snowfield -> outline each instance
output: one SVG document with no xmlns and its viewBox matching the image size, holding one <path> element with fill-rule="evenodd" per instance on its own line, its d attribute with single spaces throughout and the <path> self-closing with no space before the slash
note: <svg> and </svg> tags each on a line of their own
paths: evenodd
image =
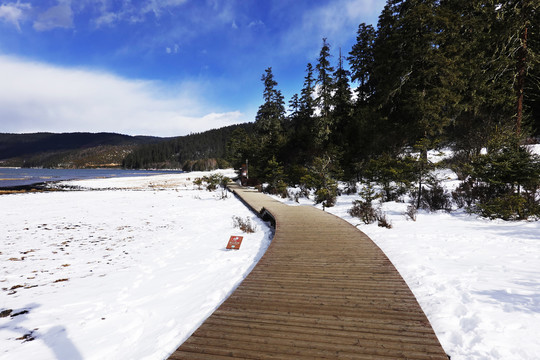
<svg viewBox="0 0 540 360">
<path fill-rule="evenodd" d="M 76 191 L 0 196 L 2 245 L 0 249 L 0 359 L 149 359 L 163 359 L 186 339 L 219 305 L 247 274 L 266 249 L 272 237 L 270 229 L 233 196 L 221 200 L 221 192 L 196 191 L 189 180 L 201 175 L 192 173 L 139 178 L 106 179 L 71 182 L 63 184 L 100 191 Z M 258 231 L 246 235 L 233 226 L 232 215 L 251 219 Z M 225 250 L 230 235 L 241 235 L 245 238 L 239 251 Z"/>
<path fill-rule="evenodd" d="M 83 191 L 12 195 L 0 196 L 2 246 L 0 250 L 0 313 L 0 359 L 163 359 L 194 331 L 242 280 L 267 248 L 272 236 L 268 227 L 233 197 L 221 200 L 221 193 L 196 190 L 190 181 L 205 174 L 190 173 L 143 178 L 101 179 L 63 183 Z M 540 359 L 540 222 L 516 222 L 490 221 L 461 211 L 431 213 L 420 211 L 415 222 L 403 216 L 408 204 L 392 202 L 381 204 L 393 226 L 392 230 L 362 223 L 347 213 L 357 195 L 343 195 L 328 211 L 356 225 L 377 243 L 398 269 L 418 299 L 445 350 L 454 360 L 487 359 Z M 232 215 L 250 218 L 258 228 L 255 234 L 243 234 L 232 226 Z M 230 235 L 245 235 L 241 251 L 226 251 L 225 246 Z M 448 171 L 439 171 L 449 189 L 456 185 L 455 175 Z M 310 199 L 300 199 L 300 204 L 313 205 Z M 292 205 L 299 205 L 291 200 L 279 199 Z"/>
<path fill-rule="evenodd" d="M 369 236 L 387 255 L 410 287 L 430 321 L 444 349 L 453 360 L 508 359 L 540 359 L 540 342 L 537 337 L 540 332 L 540 222 L 516 222 L 490 221 L 459 211 L 452 213 L 441 212 L 431 213 L 419 211 L 416 221 L 407 220 L 404 214 L 408 204 L 392 202 L 384 203 L 382 207 L 393 227 L 389 229 L 379 227 L 375 224 L 365 225 L 359 219 L 351 217 L 347 212 L 356 196 L 340 196 L 337 206 L 325 210 L 352 223 Z"/>
<path fill-rule="evenodd" d="M 540 237 L 540 221 L 507 222 L 500 220 L 492 221 L 468 214 L 464 210 L 432 212 L 419 211 L 415 222 L 405 216 L 408 203 L 387 202 L 379 205 L 393 226 L 389 230 L 375 224 L 365 225 L 360 219 L 352 217 L 347 212 L 359 195 L 343 195 L 338 198 L 336 205 L 325 210 L 356 226 L 370 237 L 390 259 L 413 292 L 431 323 L 444 349 L 452 360 L 536 360 L 540 359 Z M 459 183 L 456 174 L 449 170 L 439 169 L 434 172 L 448 191 L 453 190 Z M 298 204 L 291 199 L 275 198 L 290 205 L 313 205 L 313 201 L 301 197 Z M 446 152 L 430 152 L 430 160 L 435 163 L 450 155 Z M 540 145 L 532 145 L 531 150 L 540 155 Z"/>
</svg>

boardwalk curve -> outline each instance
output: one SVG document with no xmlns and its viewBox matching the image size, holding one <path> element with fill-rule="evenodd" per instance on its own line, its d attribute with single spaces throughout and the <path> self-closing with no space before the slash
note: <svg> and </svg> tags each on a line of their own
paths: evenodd
<svg viewBox="0 0 540 360">
<path fill-rule="evenodd" d="M 247 277 L 228 299 L 171 355 L 168 359 L 337 359 L 448 359 L 429 322 L 409 288 L 386 256 L 365 234 L 341 219 L 312 207 L 302 206 L 288 206 L 254 190 L 247 189 L 231 184 L 230 188 L 245 203 L 255 211 L 274 217 L 276 228 L 274 239 L 265 254 Z"/>
</svg>

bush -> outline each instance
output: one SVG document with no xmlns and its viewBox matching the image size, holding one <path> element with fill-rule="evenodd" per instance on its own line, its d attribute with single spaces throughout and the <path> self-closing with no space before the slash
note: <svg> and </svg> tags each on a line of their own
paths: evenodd
<svg viewBox="0 0 540 360">
<path fill-rule="evenodd" d="M 362 200 L 357 200 L 353 201 L 353 207 L 348 210 L 349 215 L 359 218 L 366 224 L 372 223 L 378 220 L 378 212 L 374 209 L 372 205 L 372 201 L 380 197 L 381 197 L 373 188 L 371 184 L 367 183 L 358 194 L 362 197 Z"/>
<path fill-rule="evenodd" d="M 440 210 L 451 211 L 451 196 L 441 185 L 439 181 L 435 179 L 431 179 L 429 183 L 428 187 L 423 187 L 422 192 L 420 198 L 420 208 L 430 211 L 435 211 Z M 417 199 L 417 191 L 413 191 L 410 196 L 414 199 Z"/>
<path fill-rule="evenodd" d="M 397 200 L 409 190 L 415 180 L 415 160 L 410 157 L 401 158 L 385 153 L 378 157 L 369 160 L 366 164 L 363 170 L 365 177 L 369 180 L 381 185 L 383 191 L 382 195 L 384 201 L 392 201 Z"/>
<path fill-rule="evenodd" d="M 257 230 L 256 229 L 255 225 L 251 223 L 251 221 L 248 216 L 244 219 L 238 216 L 234 216 L 232 217 L 233 221 L 233 227 L 235 228 L 239 228 L 242 232 L 247 233 L 253 233 Z"/>
<path fill-rule="evenodd" d="M 519 145 L 519 140 L 515 136 L 501 131 L 493 136 L 488 145 L 487 153 L 479 155 L 473 158 L 469 179 L 463 183 L 453 195 L 460 203 L 467 203 L 471 210 L 489 218 L 500 218 L 506 220 L 517 220 L 540 216 L 540 202 L 538 198 L 540 187 L 540 157 L 532 154 L 524 147 Z"/>
<path fill-rule="evenodd" d="M 414 205 L 410 204 L 412 205 L 408 205 L 405 214 L 407 218 L 408 219 L 412 219 L 410 220 L 416 221 L 417 215 L 417 209 Z"/>
<path fill-rule="evenodd" d="M 475 195 L 476 191 L 477 193 L 476 188 L 471 180 L 463 181 L 452 193 L 452 198 L 456 204 L 458 208 L 471 208 L 477 196 Z"/>
<path fill-rule="evenodd" d="M 384 227 L 388 229 L 392 229 L 392 225 L 390 221 L 386 218 L 386 214 L 384 213 L 379 209 L 377 217 L 378 225 L 380 227 Z"/>
<path fill-rule="evenodd" d="M 348 210 L 349 215 L 356 217 L 362 220 L 366 224 L 370 224 L 377 221 L 377 212 L 372 206 L 371 202 L 369 202 L 358 200 L 354 200 L 352 208 Z"/>
<path fill-rule="evenodd" d="M 334 206 L 338 195 L 338 185 L 333 176 L 340 174 L 340 170 L 336 165 L 336 161 L 329 154 L 324 156 L 315 158 L 312 165 L 309 169 L 308 174 L 304 175 L 301 180 L 301 186 L 302 186 L 308 189 L 314 189 L 315 201 L 316 204 L 322 203 L 323 208 Z"/>
<path fill-rule="evenodd" d="M 505 220 L 518 220 L 527 219 L 530 217 L 540 217 L 540 207 L 538 204 L 529 202 L 526 197 L 516 194 L 508 194 L 494 198 L 482 203 L 479 203 L 477 207 L 481 215 L 492 219 L 499 218 Z"/>
<path fill-rule="evenodd" d="M 205 176 L 201 178 L 196 178 L 193 182 L 198 188 L 198 190 L 202 190 L 203 183 L 208 191 L 213 191 L 220 187 L 224 189 L 231 180 L 227 177 L 220 174 L 213 174 L 209 176 Z"/>
</svg>

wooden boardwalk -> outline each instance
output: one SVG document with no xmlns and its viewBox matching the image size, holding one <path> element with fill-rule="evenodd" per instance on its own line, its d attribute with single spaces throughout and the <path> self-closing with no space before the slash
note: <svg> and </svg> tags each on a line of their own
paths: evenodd
<svg viewBox="0 0 540 360">
<path fill-rule="evenodd" d="M 312 207 L 289 207 L 259 192 L 233 185 L 229 186 L 246 204 L 259 213 L 264 209 L 275 219 L 276 229 L 274 239 L 263 257 L 234 293 L 171 355 L 169 359 L 362 359 L 435 359 L 448 360 L 429 322 L 409 288 L 386 256 L 365 234 L 341 219 Z"/>
</svg>

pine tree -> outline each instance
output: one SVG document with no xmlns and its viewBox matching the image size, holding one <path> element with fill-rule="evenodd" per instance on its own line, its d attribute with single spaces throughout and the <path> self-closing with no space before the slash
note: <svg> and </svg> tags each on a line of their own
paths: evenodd
<svg viewBox="0 0 540 360">
<path fill-rule="evenodd" d="M 376 36 L 376 32 L 372 25 L 366 25 L 365 23 L 361 23 L 358 28 L 356 42 L 353 46 L 347 58 L 351 69 L 351 81 L 360 83 L 356 90 L 357 96 L 357 101 L 361 103 L 365 102 L 372 96 L 373 92 L 371 81 L 371 76 L 374 59 L 373 58 L 373 47 Z"/>
<path fill-rule="evenodd" d="M 263 142 L 269 146 L 270 150 L 273 153 L 281 144 L 283 133 L 283 124 L 285 120 L 285 112 L 284 99 L 281 91 L 276 89 L 277 83 L 274 79 L 271 66 L 265 70 L 265 74 L 263 74 L 261 80 L 264 84 L 263 98 L 264 102 L 259 108 L 256 117 L 255 126 L 257 131 Z"/>
<path fill-rule="evenodd" d="M 316 105 L 314 97 L 315 87 L 315 79 L 313 75 L 313 66 L 308 62 L 306 69 L 306 75 L 304 79 L 304 84 L 298 99 L 298 113 L 291 117 L 291 125 L 293 132 L 289 137 L 289 142 L 287 150 L 291 157 L 297 163 L 304 166 L 312 160 L 315 147 L 315 136 L 316 132 L 315 119 L 315 109 Z"/>
<path fill-rule="evenodd" d="M 273 157 L 278 158 L 278 154 L 285 143 L 285 132 L 284 128 L 285 122 L 285 105 L 284 98 L 280 90 L 277 89 L 277 83 L 274 78 L 271 67 L 268 67 L 260 80 L 264 83 L 264 88 L 263 95 L 264 103 L 260 106 L 256 115 L 255 127 L 259 141 L 258 142 L 257 151 L 254 151 L 254 159 L 251 167 L 253 172 L 258 173 L 262 173 L 268 161 Z"/>
<path fill-rule="evenodd" d="M 308 63 L 306 69 L 306 75 L 304 79 L 304 85 L 301 91 L 300 104 L 300 108 L 301 114 L 304 119 L 312 118 L 314 114 L 316 103 L 314 98 L 315 84 L 316 81 L 313 76 L 313 68 L 311 63 Z"/>
<path fill-rule="evenodd" d="M 351 129 L 352 103 L 352 96 L 349 83 L 349 71 L 346 70 L 343 65 L 343 58 L 340 50 L 338 63 L 338 67 L 334 73 L 334 79 L 335 89 L 332 98 L 332 109 L 331 114 L 332 118 L 331 139 L 334 146 L 341 152 L 345 150 L 348 146 L 348 139 L 347 134 Z"/>
<path fill-rule="evenodd" d="M 318 90 L 316 102 L 320 112 L 316 136 L 319 143 L 323 147 L 327 144 L 331 131 L 333 120 L 331 116 L 332 96 L 334 89 L 334 83 L 332 75 L 334 70 L 330 63 L 330 46 L 327 42 L 327 38 L 323 38 L 323 44 L 321 49 L 316 67 L 318 73 L 317 80 Z"/>
</svg>

